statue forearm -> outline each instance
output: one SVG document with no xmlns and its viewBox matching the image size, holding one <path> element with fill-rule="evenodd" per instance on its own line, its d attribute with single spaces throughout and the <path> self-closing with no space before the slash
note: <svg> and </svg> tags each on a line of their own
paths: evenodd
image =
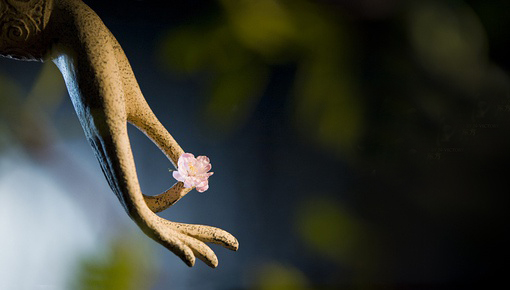
<svg viewBox="0 0 510 290">
<path fill-rule="evenodd" d="M 64 77 L 72 101 L 83 129 L 96 155 L 107 180 L 127 212 L 146 234 L 173 252 L 192 267 L 196 256 L 212 267 L 216 267 L 218 262 L 214 253 L 204 242 L 216 243 L 233 250 L 238 249 L 238 242 L 233 236 L 222 230 L 208 226 L 180 224 L 162 219 L 154 213 L 168 208 L 189 192 L 192 188 L 185 188 L 180 181 L 170 189 L 159 195 L 150 197 L 143 195 L 140 188 L 127 132 L 127 122 L 130 122 L 142 131 L 160 148 L 174 165 L 184 152 L 174 139 L 158 120 L 149 107 L 140 90 L 128 61 L 117 41 L 97 15 L 85 4 L 79 0 L 0 0 L 0 24 L 2 28 L 0 55 L 18 59 L 42 61 L 51 60 L 58 66 Z"/>
</svg>

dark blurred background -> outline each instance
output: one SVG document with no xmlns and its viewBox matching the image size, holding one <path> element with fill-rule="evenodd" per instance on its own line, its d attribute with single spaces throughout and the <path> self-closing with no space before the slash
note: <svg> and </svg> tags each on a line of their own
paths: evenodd
<svg viewBox="0 0 510 290">
<path fill-rule="evenodd" d="M 237 253 L 213 246 L 220 262 L 218 269 L 210 269 L 198 260 L 194 268 L 188 268 L 177 257 L 142 234 L 125 213 L 107 185 L 72 109 L 61 75 L 53 65 L 0 59 L 0 289 L 435 289 L 441 286 L 485 285 L 505 279 L 508 252 L 506 216 L 510 157 L 510 36 L 510 1 L 456 0 L 285 0 L 87 1 L 123 46 L 149 105 L 186 152 L 210 156 L 214 171 L 208 191 L 200 195 L 195 190 L 161 216 L 175 221 L 215 225 L 236 235 L 241 245 Z M 156 194 L 172 186 L 171 165 L 143 133 L 129 129 L 142 190 L 147 194 Z"/>
</svg>

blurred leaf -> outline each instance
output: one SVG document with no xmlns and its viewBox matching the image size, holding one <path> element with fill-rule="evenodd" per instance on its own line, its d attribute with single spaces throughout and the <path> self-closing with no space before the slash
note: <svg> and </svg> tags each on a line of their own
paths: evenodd
<svg viewBox="0 0 510 290">
<path fill-rule="evenodd" d="M 302 134 L 307 137 L 311 137 L 324 147 L 343 154 L 352 153 L 364 132 L 364 108 L 357 91 L 355 79 L 340 71 L 326 59 L 312 61 L 300 67 L 299 78 L 296 83 L 295 118 L 296 123 Z"/>
<path fill-rule="evenodd" d="M 72 283 L 72 289 L 91 290 L 129 290 L 150 289 L 152 283 L 154 267 L 154 257 L 149 246 L 136 238 L 130 237 L 118 237 L 112 241 L 110 248 L 104 253 L 99 253 L 94 256 L 84 258 L 79 266 L 77 274 Z"/>
<path fill-rule="evenodd" d="M 300 1 L 290 7 L 298 20 L 298 26 L 301 33 L 300 43 L 303 48 L 302 57 L 298 65 L 298 72 L 295 84 L 295 99 L 294 103 L 295 113 L 294 119 L 299 130 L 309 140 L 313 140 L 322 147 L 344 156 L 351 156 L 358 143 L 363 135 L 365 118 L 364 111 L 364 105 L 359 92 L 359 80 L 353 62 L 355 55 L 351 47 L 353 41 L 348 35 L 346 26 L 327 11 L 318 6 L 305 1 Z"/>
<path fill-rule="evenodd" d="M 66 93 L 66 88 L 65 83 L 61 74 L 57 67 L 51 62 L 44 63 L 40 72 L 28 96 L 26 106 L 31 108 L 31 109 L 44 111 L 48 114 L 53 113 L 62 102 Z"/>
<path fill-rule="evenodd" d="M 484 30 L 477 16 L 467 5 L 458 2 L 448 4 L 443 1 L 424 1 L 420 2 L 413 2 L 408 13 L 409 30 L 411 42 L 418 59 L 425 69 L 438 77 L 450 82 L 454 82 L 458 85 L 472 89 L 472 85 L 479 85 L 487 60 L 487 38 Z"/>
<path fill-rule="evenodd" d="M 364 231 L 361 223 L 336 201 L 324 198 L 312 198 L 303 203 L 298 207 L 296 228 L 304 242 L 314 251 L 319 253 L 323 256 L 334 260 L 338 260 L 344 262 L 350 262 L 359 252 L 359 247 Z"/>
<path fill-rule="evenodd" d="M 0 74 L 0 150 L 2 150 L 9 146 L 12 141 L 11 130 L 12 122 L 17 118 L 17 114 L 19 114 L 20 100 L 23 94 L 21 89 L 19 85 L 13 80 L 2 74 Z"/>
<path fill-rule="evenodd" d="M 267 263 L 269 264 L 262 265 L 258 271 L 256 272 L 257 278 L 254 289 L 259 290 L 291 290 L 310 289 L 308 280 L 302 272 L 296 268 L 288 265 L 284 265 L 276 263 Z"/>
<path fill-rule="evenodd" d="M 158 50 L 158 57 L 167 68 L 176 68 L 187 73 L 191 73 L 204 68 L 210 57 L 207 44 L 210 31 L 207 29 L 202 29 L 198 27 L 189 26 L 172 31 L 168 33 L 161 38 Z"/>
<path fill-rule="evenodd" d="M 227 17 L 230 22 L 237 37 L 245 46 L 261 55 L 274 60 L 276 56 L 280 56 L 290 44 L 294 43 L 298 35 L 293 19 L 281 1 L 277 0 L 260 0 L 256 1 L 246 0 L 221 0 L 227 14 Z"/>
<path fill-rule="evenodd" d="M 230 132 L 242 125 L 247 118 L 251 115 L 261 95 L 261 91 L 265 86 L 267 71 L 265 67 L 252 62 L 249 69 L 240 68 L 236 70 L 229 71 L 218 74 L 213 82 L 212 89 L 212 95 L 206 109 L 206 116 L 217 126 L 224 132 Z"/>
<path fill-rule="evenodd" d="M 0 119 L 4 119 L 13 138 L 17 141 L 30 153 L 43 153 L 45 147 L 52 142 L 55 135 L 54 128 L 47 115 L 56 110 L 58 106 L 62 101 L 65 94 L 65 87 L 63 79 L 55 65 L 50 62 L 44 64 L 29 94 L 22 93 L 20 88 L 15 86 L 15 82 L 9 81 L 1 83 L 2 91 L 0 98 L 1 109 L 0 110 Z"/>
<path fill-rule="evenodd" d="M 200 70 L 207 70 L 213 74 L 209 86 L 211 95 L 205 109 L 205 116 L 210 124 L 218 128 L 223 132 L 230 132 L 243 124 L 244 120 L 250 116 L 261 95 L 261 90 L 265 87 L 268 71 L 267 67 L 254 59 L 253 55 L 241 46 L 234 37 L 229 27 L 220 25 L 212 28 L 207 32 L 199 33 L 199 28 L 186 28 L 170 34 L 162 41 L 163 45 L 161 49 L 166 63 L 187 73 L 196 72 Z"/>
<path fill-rule="evenodd" d="M 13 80 L 4 75 L 0 74 L 0 118 L 2 119 L 9 120 L 15 117 L 19 109 L 20 104 L 23 93 L 20 86 Z"/>
<path fill-rule="evenodd" d="M 208 123 L 227 133 L 239 128 L 251 115 L 267 85 L 271 65 L 290 61 L 297 62 L 298 70 L 294 88 L 295 96 L 294 106 L 296 123 L 302 134 L 323 147 L 348 156 L 353 151 L 364 132 L 364 108 L 358 92 L 358 81 L 349 60 L 351 51 L 344 28 L 334 16 L 317 4 L 307 1 L 263 0 L 259 1 L 241 0 L 220 0 L 226 12 L 226 19 L 208 27 L 185 27 L 167 35 L 162 42 L 161 50 L 164 63 L 187 73 L 205 71 L 211 74 L 210 83 L 210 99 L 205 110 Z"/>
</svg>

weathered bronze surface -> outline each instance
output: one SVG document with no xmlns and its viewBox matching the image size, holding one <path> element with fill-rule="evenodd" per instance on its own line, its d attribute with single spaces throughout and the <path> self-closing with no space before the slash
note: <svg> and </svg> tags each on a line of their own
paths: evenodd
<svg viewBox="0 0 510 290">
<path fill-rule="evenodd" d="M 110 186 L 129 215 L 147 235 L 176 254 L 189 266 L 193 266 L 197 257 L 213 268 L 219 264 L 216 255 L 205 243 L 215 243 L 236 251 L 239 243 L 232 235 L 223 230 L 209 226 L 185 224 L 169 221 L 154 214 L 171 206 L 191 190 L 179 182 L 162 194 L 155 196 L 143 195 L 140 188 L 127 131 L 127 122 L 131 123 L 148 136 L 165 154 L 175 167 L 180 155 L 184 153 L 178 144 L 158 120 L 143 97 L 130 65 L 120 45 L 95 12 L 80 0 L 0 0 L 0 55 L 20 60 L 53 61 L 61 71 L 67 86 L 69 94 L 85 134 L 99 161 Z"/>
</svg>

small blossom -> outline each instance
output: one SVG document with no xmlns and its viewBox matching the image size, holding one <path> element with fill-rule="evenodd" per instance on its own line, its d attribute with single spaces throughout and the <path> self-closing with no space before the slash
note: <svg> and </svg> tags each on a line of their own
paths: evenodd
<svg viewBox="0 0 510 290">
<path fill-rule="evenodd" d="M 207 172 L 211 170 L 212 166 L 208 157 L 204 156 L 198 156 L 196 159 L 193 154 L 189 153 L 184 153 L 179 157 L 178 164 L 178 170 L 173 172 L 173 176 L 175 179 L 184 183 L 184 187 L 189 188 L 197 187 L 196 188 L 198 192 L 202 192 L 206 191 L 209 187 L 208 183 L 208 179 L 214 172 Z"/>
</svg>

